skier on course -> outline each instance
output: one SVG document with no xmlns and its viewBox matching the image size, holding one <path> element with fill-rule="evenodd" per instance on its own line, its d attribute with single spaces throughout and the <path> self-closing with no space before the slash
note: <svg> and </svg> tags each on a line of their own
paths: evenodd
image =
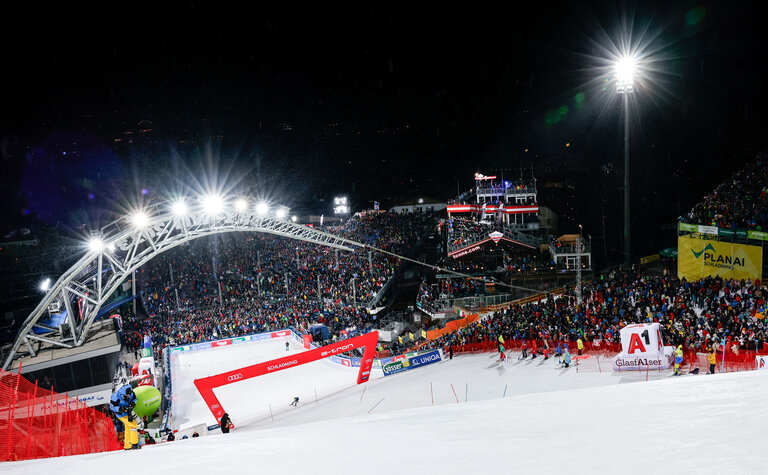
<svg viewBox="0 0 768 475">
<path fill-rule="evenodd" d="M 289 342 L 286 342 L 285 345 L 285 350 L 288 351 L 289 351 Z"/>
<path fill-rule="evenodd" d="M 299 397 L 297 396 L 298 397 L 294 397 L 294 399 L 292 403 L 289 405 L 296 407 L 299 402 Z"/>
</svg>

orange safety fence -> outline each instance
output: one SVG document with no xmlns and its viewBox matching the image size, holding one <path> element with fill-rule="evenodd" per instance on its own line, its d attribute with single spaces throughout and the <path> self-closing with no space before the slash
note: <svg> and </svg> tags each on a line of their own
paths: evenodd
<svg viewBox="0 0 768 475">
<path fill-rule="evenodd" d="M 43 389 L 25 379 L 21 375 L 0 370 L 0 461 L 11 461 L 120 450 L 123 444 L 118 443 L 114 426 L 108 416 L 73 397 Z"/>
<path fill-rule="evenodd" d="M 427 340 L 433 340 L 439 338 L 444 335 L 465 327 L 479 319 L 479 314 L 472 314 L 465 317 L 447 322 L 446 321 L 445 327 L 440 329 L 432 330 L 427 330 Z"/>
</svg>

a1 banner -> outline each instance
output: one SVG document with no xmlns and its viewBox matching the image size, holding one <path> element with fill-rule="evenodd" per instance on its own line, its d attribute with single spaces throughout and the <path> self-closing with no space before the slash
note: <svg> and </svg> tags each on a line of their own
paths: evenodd
<svg viewBox="0 0 768 475">
<path fill-rule="evenodd" d="M 768 370 L 768 356 L 766 355 L 756 355 L 756 370 Z"/>
<path fill-rule="evenodd" d="M 312 341 L 312 335 L 308 334 L 307 335 L 303 335 L 303 345 L 305 349 L 310 349 Z"/>
</svg>

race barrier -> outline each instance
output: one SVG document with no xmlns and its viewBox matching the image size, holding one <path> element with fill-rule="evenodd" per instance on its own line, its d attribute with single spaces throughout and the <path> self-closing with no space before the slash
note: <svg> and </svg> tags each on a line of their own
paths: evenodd
<svg viewBox="0 0 768 475">
<path fill-rule="evenodd" d="M 368 381 L 373 364 L 374 356 L 378 340 L 378 333 L 374 331 L 369 333 L 299 353 L 207 377 L 194 380 L 195 385 L 217 421 L 220 421 L 222 415 L 226 412 L 213 392 L 215 388 L 271 373 L 298 366 L 329 357 L 333 357 L 357 348 L 365 347 L 362 359 L 358 363 L 359 369 L 357 383 L 361 384 Z"/>
<path fill-rule="evenodd" d="M 76 398 L 46 390 L 16 374 L 0 370 L 0 461 L 13 461 L 121 450 L 124 444 L 118 442 L 116 432 L 110 418 L 101 412 L 88 406 Z"/>
</svg>

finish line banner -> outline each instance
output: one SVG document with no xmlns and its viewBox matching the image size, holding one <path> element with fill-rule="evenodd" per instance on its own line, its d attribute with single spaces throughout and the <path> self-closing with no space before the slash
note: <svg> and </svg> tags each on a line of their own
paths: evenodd
<svg viewBox="0 0 768 475">
<path fill-rule="evenodd" d="M 685 278 L 689 281 L 696 281 L 708 276 L 720 276 L 727 279 L 759 279 L 762 274 L 762 247 L 693 238 L 693 235 L 678 236 L 678 278 Z"/>
</svg>

